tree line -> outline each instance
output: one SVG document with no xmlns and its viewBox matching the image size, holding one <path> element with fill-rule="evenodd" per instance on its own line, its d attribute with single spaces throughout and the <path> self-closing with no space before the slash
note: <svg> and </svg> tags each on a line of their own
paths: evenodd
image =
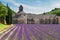
<svg viewBox="0 0 60 40">
<path fill-rule="evenodd" d="M 0 23 L 7 24 L 12 24 L 12 14 L 15 13 L 14 11 L 9 8 L 8 3 L 6 7 L 3 3 L 2 5 L 2 2 L 0 2 Z"/>
<path fill-rule="evenodd" d="M 57 14 L 55 15 L 60 16 L 60 8 L 55 8 L 50 11 L 42 14 Z"/>
</svg>

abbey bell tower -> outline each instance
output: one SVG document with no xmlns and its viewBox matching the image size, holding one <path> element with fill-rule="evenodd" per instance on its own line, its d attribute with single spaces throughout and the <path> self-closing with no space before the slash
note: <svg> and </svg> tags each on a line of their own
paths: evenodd
<svg viewBox="0 0 60 40">
<path fill-rule="evenodd" d="M 23 11 L 23 6 L 21 4 L 19 7 L 19 12 Z"/>
</svg>

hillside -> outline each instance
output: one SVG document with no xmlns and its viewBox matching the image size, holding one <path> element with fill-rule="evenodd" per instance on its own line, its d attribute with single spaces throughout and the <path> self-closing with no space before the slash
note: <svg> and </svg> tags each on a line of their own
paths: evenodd
<svg viewBox="0 0 60 40">
<path fill-rule="evenodd" d="M 4 30 L 4 29 L 9 27 L 11 25 L 5 25 L 0 23 L 0 31 Z"/>
<path fill-rule="evenodd" d="M 54 9 L 49 12 L 43 13 L 46 14 L 57 14 L 55 15 L 60 16 L 60 8 L 56 8 Z"/>
</svg>

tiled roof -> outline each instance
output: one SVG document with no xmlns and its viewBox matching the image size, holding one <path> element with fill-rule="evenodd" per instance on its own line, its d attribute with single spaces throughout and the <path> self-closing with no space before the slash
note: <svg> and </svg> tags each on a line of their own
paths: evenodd
<svg viewBox="0 0 60 40">
<path fill-rule="evenodd" d="M 31 19 L 32 18 L 36 18 L 41 19 L 44 18 L 42 19 L 46 18 L 47 19 L 56 17 L 56 15 L 52 14 L 44 14 L 46 15 L 42 14 L 36 15 L 37 14 L 25 13 L 23 10 L 22 12 L 16 13 L 14 17 L 13 15 L 13 18 L 21 18 L 21 15 L 27 15 L 28 20 L 30 18 Z"/>
</svg>

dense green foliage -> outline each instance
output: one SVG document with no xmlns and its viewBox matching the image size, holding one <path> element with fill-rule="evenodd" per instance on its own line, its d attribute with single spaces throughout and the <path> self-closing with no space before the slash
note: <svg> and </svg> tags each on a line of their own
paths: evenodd
<svg viewBox="0 0 60 40">
<path fill-rule="evenodd" d="M 8 15 L 7 14 L 8 10 L 6 6 L 4 6 L 1 2 L 0 4 L 0 17 Z"/>
<path fill-rule="evenodd" d="M 7 6 L 6 6 L 0 2 L 0 23 L 8 24 L 12 24 L 12 14 L 14 14 L 16 13 L 12 10 Z"/>
<path fill-rule="evenodd" d="M 6 24 L 6 19 L 5 21 L 6 17 L 4 16 L 7 16 L 8 10 L 9 9 L 0 2 L 0 22 Z"/>
<path fill-rule="evenodd" d="M 60 8 L 56 8 L 52 10 L 49 12 L 43 14 L 57 14 L 55 15 L 60 16 Z"/>
<path fill-rule="evenodd" d="M 12 24 L 12 11 L 8 6 L 7 4 L 8 12 L 6 18 L 7 25 L 8 24 Z"/>
</svg>

